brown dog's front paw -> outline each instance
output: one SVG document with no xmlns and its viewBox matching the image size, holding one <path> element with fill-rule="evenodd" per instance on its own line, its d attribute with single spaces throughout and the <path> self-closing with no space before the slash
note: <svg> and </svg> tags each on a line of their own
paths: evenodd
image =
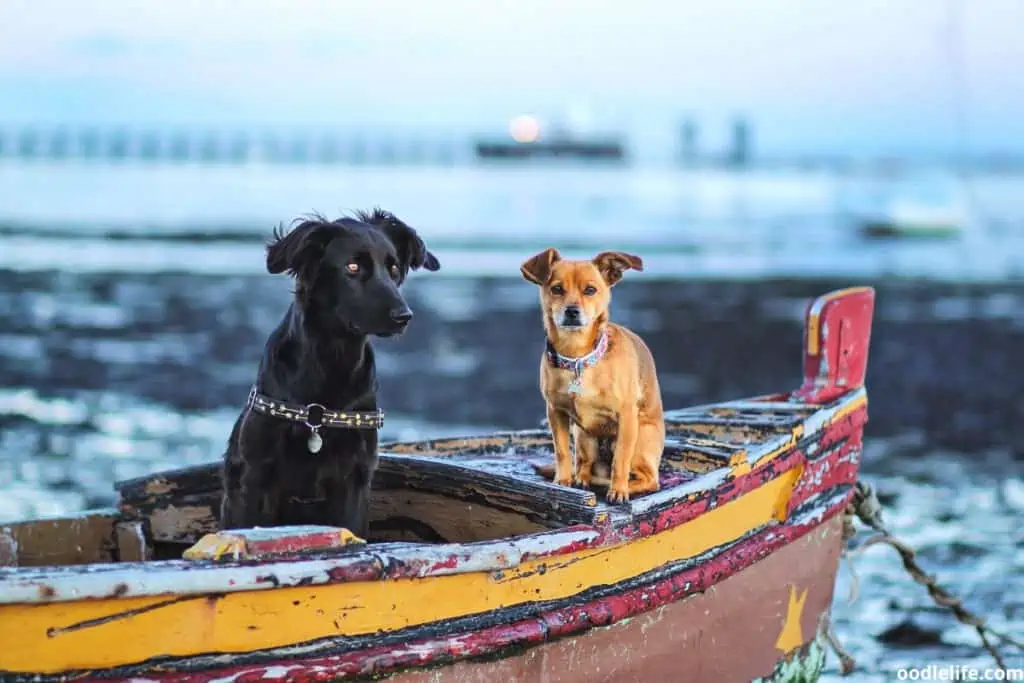
<svg viewBox="0 0 1024 683">
<path fill-rule="evenodd" d="M 545 463 L 544 464 L 536 463 L 531 463 L 535 471 L 541 476 L 550 480 L 555 478 L 555 469 L 554 465 Z"/>
<path fill-rule="evenodd" d="M 572 478 L 568 476 L 561 477 L 557 477 L 553 480 L 555 484 L 560 486 L 571 487 L 572 485 Z"/>
<path fill-rule="evenodd" d="M 607 499 L 610 503 L 617 504 L 629 502 L 629 491 L 627 486 L 622 488 L 609 488 L 607 495 Z"/>
<path fill-rule="evenodd" d="M 585 489 L 589 489 L 591 483 L 589 478 L 582 478 L 578 476 L 574 478 L 573 485 L 578 488 Z"/>
</svg>

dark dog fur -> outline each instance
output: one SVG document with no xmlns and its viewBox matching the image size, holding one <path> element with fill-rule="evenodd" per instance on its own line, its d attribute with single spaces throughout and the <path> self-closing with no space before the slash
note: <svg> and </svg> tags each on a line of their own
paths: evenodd
<svg viewBox="0 0 1024 683">
<path fill-rule="evenodd" d="M 398 289 L 411 269 L 439 270 L 440 265 L 414 230 L 388 212 L 378 210 L 330 221 L 315 215 L 286 233 L 278 228 L 267 248 L 267 270 L 273 274 L 287 272 L 296 279 L 295 299 L 266 344 L 256 383 L 258 391 L 271 398 L 304 405 L 316 403 L 338 411 L 372 411 L 377 409 L 375 363 L 368 337 L 401 334 L 412 315 Z M 239 415 L 229 439 L 222 472 L 224 492 L 221 509 L 221 529 L 316 524 L 344 527 L 363 537 L 367 532 L 367 509 L 371 478 L 377 463 L 377 430 L 323 428 L 323 448 L 315 455 L 306 448 L 310 430 L 303 424 L 246 410 Z"/>
</svg>

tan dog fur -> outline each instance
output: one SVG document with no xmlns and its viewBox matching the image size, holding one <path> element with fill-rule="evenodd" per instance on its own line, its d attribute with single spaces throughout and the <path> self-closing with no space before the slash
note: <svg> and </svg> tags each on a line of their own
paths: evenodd
<svg viewBox="0 0 1024 683">
<path fill-rule="evenodd" d="M 626 502 L 632 494 L 655 491 L 659 488 L 658 472 L 665 442 L 665 431 L 662 400 L 653 357 L 647 346 L 633 331 L 607 320 L 612 288 L 627 269 L 643 270 L 641 258 L 621 252 L 601 252 L 592 261 L 562 259 L 558 251 L 551 247 L 525 261 L 520 268 L 524 279 L 539 286 L 546 335 L 556 352 L 565 357 L 579 358 L 593 351 L 603 330 L 607 330 L 609 345 L 603 357 L 593 366 L 584 368 L 582 375 L 583 394 L 571 394 L 567 388 L 573 378 L 572 370 L 554 367 L 543 354 L 540 369 L 540 388 L 547 405 L 547 415 L 553 437 L 555 454 L 555 484 L 589 487 L 591 483 L 609 486 L 607 498 L 612 502 Z M 594 472 L 601 440 L 613 440 L 610 480 Z M 570 329 L 558 323 L 567 305 L 582 309 L 583 326 Z M 576 466 L 573 472 L 570 445 L 570 430 L 576 446 Z"/>
</svg>

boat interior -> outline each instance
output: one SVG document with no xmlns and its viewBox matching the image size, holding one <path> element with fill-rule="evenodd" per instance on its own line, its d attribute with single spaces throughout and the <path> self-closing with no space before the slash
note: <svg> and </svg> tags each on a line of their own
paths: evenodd
<svg viewBox="0 0 1024 683">
<path fill-rule="evenodd" d="M 550 433 L 545 430 L 500 433 L 487 436 L 382 444 L 371 497 L 369 542 L 464 543 L 512 537 L 576 525 L 588 525 L 639 513 L 719 485 L 728 474 L 748 470 L 758 456 L 787 441 L 794 444 L 807 418 L 822 407 L 788 400 L 788 393 L 671 411 L 666 414 L 667 440 L 661 467 L 661 490 L 615 506 L 605 502 L 604 489 L 584 490 L 553 485 L 550 475 L 553 458 Z M 76 515 L 0 525 L 0 566 L 51 566 L 175 559 L 206 534 L 217 532 L 220 493 L 219 462 L 190 468 L 162 472 L 114 484 L 119 497 L 117 506 Z"/>
</svg>

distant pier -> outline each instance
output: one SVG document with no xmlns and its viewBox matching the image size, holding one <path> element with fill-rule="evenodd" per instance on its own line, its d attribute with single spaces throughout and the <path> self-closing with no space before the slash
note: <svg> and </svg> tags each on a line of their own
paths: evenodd
<svg viewBox="0 0 1024 683">
<path fill-rule="evenodd" d="M 378 136 L 324 132 L 244 132 L 209 130 L 151 130 L 97 126 L 76 128 L 60 127 L 32 127 L 0 129 L 0 158 L 28 160 L 88 160 L 101 162 L 136 161 L 160 163 L 241 164 L 253 162 L 279 164 L 387 164 L 450 165 L 471 160 L 472 149 L 467 140 L 460 137 L 430 136 L 399 138 L 393 135 Z"/>
<path fill-rule="evenodd" d="M 362 132 L 357 130 L 264 129 L 255 131 L 172 127 L 158 129 L 123 126 L 0 125 L 0 161 L 83 161 L 101 164 L 136 163 L 195 165 L 220 164 L 334 165 L 341 166 L 376 165 L 439 167 L 495 163 L 514 164 L 535 163 L 596 165 L 636 163 L 625 136 L 517 140 L 512 137 L 446 133 L 438 134 L 397 131 Z M 753 124 L 740 116 L 732 121 L 730 139 L 722 149 L 701 150 L 699 125 L 694 118 L 685 118 L 678 129 L 674 165 L 687 170 L 760 171 L 819 171 L 889 175 L 929 168 L 1011 175 L 1024 174 L 1024 155 L 1009 151 L 979 151 L 969 155 L 936 154 L 930 158 L 908 158 L 900 156 L 861 158 L 838 154 L 769 155 L 755 152 Z"/>
</svg>

